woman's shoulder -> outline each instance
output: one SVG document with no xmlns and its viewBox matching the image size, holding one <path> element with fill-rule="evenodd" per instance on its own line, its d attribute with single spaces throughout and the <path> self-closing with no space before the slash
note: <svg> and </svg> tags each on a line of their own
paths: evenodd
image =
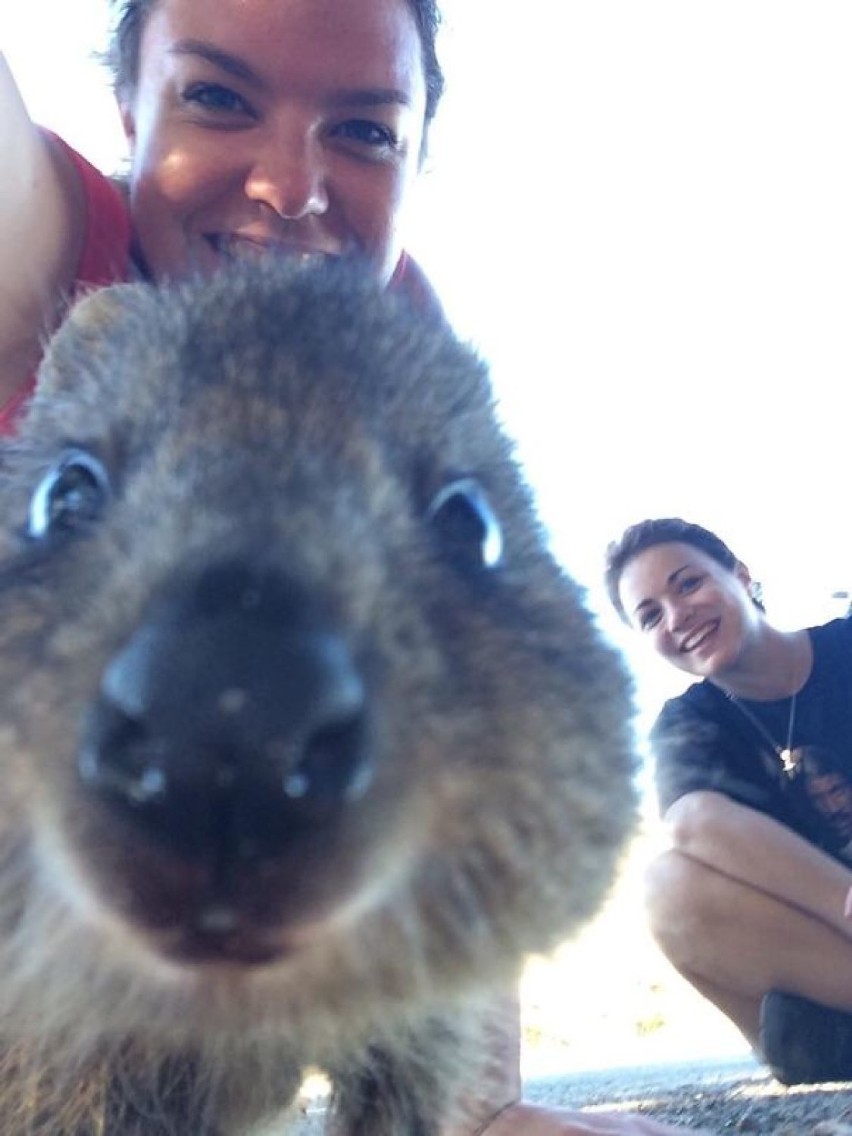
<svg viewBox="0 0 852 1136">
<path fill-rule="evenodd" d="M 44 343 L 60 321 L 69 302 L 81 291 L 126 279 L 130 271 L 131 227 L 126 198 L 117 185 L 59 137 L 32 124 L 20 99 L 18 110 L 0 110 L 0 136 L 8 124 L 19 141 L 17 173 L 24 167 L 24 179 L 6 177 L 0 193 L 0 284 L 7 302 L 0 313 L 0 435 L 13 433 L 32 390 Z M 0 96 L 9 93 L 3 83 L 4 74 L 11 92 L 17 93 L 11 75 L 0 59 Z"/>
<path fill-rule="evenodd" d="M 390 288 L 399 294 L 403 294 L 419 313 L 442 320 L 446 319 L 440 299 L 426 274 L 418 262 L 405 250 L 401 256 L 390 283 Z"/>
<path fill-rule="evenodd" d="M 830 696 L 838 699 L 840 705 L 848 705 L 849 693 L 852 686 L 852 618 L 842 617 L 808 629 L 813 649 L 813 664 L 810 677 L 802 693 L 819 702 Z"/>
<path fill-rule="evenodd" d="M 822 624 L 807 628 L 816 650 L 830 650 L 835 649 L 848 652 L 852 650 L 852 616 L 848 615 L 843 617 L 839 617 Z"/>
<path fill-rule="evenodd" d="M 723 694 L 709 682 L 703 681 L 691 685 L 681 694 L 666 701 L 650 731 L 649 740 L 659 763 L 688 761 L 693 765 L 704 753 L 708 758 L 717 752 L 730 732 L 730 709 Z"/>
<path fill-rule="evenodd" d="M 127 279 L 130 270 L 131 222 L 125 190 L 120 179 L 108 177 L 58 135 L 49 134 L 51 141 L 61 152 L 65 160 L 75 172 L 82 194 L 84 206 L 84 234 L 78 261 L 75 267 L 73 286 L 74 290 L 113 283 Z"/>
<path fill-rule="evenodd" d="M 687 721 L 696 719 L 713 720 L 718 717 L 725 700 L 720 691 L 707 681 L 703 681 L 692 684 L 682 693 L 664 702 L 653 729 L 655 733 L 675 725 L 680 725 Z"/>
</svg>

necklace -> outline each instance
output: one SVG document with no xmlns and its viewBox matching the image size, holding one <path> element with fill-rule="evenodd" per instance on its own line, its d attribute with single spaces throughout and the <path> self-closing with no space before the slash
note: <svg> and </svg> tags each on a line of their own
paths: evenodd
<svg viewBox="0 0 852 1136">
<path fill-rule="evenodd" d="M 781 763 L 783 771 L 789 778 L 795 775 L 798 769 L 797 762 L 793 759 L 792 745 L 796 711 L 797 691 L 791 697 L 787 728 L 786 746 L 781 747 L 760 720 L 728 690 L 724 690 L 725 695 L 734 707 L 736 707 L 769 744 Z"/>
</svg>

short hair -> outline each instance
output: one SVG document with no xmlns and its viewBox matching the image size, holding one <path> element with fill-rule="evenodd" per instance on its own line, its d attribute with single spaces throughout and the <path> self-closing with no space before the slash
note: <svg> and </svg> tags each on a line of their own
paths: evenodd
<svg viewBox="0 0 852 1136">
<path fill-rule="evenodd" d="M 109 0 L 115 19 L 104 59 L 113 76 L 113 86 L 119 98 L 130 96 L 138 83 L 141 39 L 148 17 L 158 0 Z M 436 43 L 441 17 L 438 0 L 405 0 L 415 20 L 421 43 L 426 90 L 425 123 L 427 127 L 432 121 L 444 89 L 445 81 L 437 55 Z"/>
<path fill-rule="evenodd" d="M 677 518 L 659 518 L 644 520 L 628 527 L 619 539 L 610 543 L 606 551 L 604 579 L 610 600 L 618 613 L 625 622 L 629 622 L 619 595 L 619 584 L 624 569 L 631 560 L 647 549 L 661 544 L 676 542 L 691 545 L 705 553 L 732 573 L 740 561 L 732 551 L 716 534 L 700 525 Z M 757 599 L 753 600 L 762 611 L 762 603 Z"/>
</svg>

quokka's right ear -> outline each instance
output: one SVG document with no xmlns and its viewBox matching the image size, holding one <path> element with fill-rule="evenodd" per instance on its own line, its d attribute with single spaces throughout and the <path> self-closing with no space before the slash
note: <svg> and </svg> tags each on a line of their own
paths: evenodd
<svg viewBox="0 0 852 1136">
<path fill-rule="evenodd" d="M 66 323 L 71 321 L 78 333 L 87 331 L 94 336 L 101 337 L 108 326 L 124 312 L 130 310 L 138 298 L 150 291 L 151 285 L 143 283 L 119 283 L 106 287 L 96 288 L 81 294 L 72 304 L 66 317 Z"/>
<path fill-rule="evenodd" d="M 96 289 L 82 295 L 73 302 L 62 324 L 47 343 L 39 372 L 37 387 L 38 392 L 63 391 L 71 383 L 79 382 L 81 373 L 96 360 L 109 340 L 112 327 L 133 310 L 141 298 L 149 292 L 152 286 L 144 283 L 122 283 Z"/>
</svg>

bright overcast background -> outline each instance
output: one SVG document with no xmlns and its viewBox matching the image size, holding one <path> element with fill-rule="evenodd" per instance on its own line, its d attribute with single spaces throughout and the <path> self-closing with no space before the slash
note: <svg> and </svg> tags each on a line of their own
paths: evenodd
<svg viewBox="0 0 852 1136">
<path fill-rule="evenodd" d="M 410 220 L 410 246 L 431 275 L 457 328 L 490 359 L 508 427 L 514 433 L 557 553 L 596 599 L 603 546 L 627 524 L 649 515 L 679 514 L 718 529 L 763 582 L 771 612 L 786 626 L 823 619 L 842 610 L 830 593 L 852 587 L 849 449 L 852 357 L 852 4 L 847 0 L 446 0 L 442 51 L 449 87 L 434 130 L 431 162 Z M 106 81 L 89 57 L 104 42 L 105 0 L 5 0 L 0 11 L 0 38 L 35 118 L 55 128 L 106 171 L 119 167 L 123 149 Z M 674 677 L 640 651 L 636 656 L 644 707 L 651 714 Z M 608 612 L 605 625 L 622 636 Z"/>
</svg>

